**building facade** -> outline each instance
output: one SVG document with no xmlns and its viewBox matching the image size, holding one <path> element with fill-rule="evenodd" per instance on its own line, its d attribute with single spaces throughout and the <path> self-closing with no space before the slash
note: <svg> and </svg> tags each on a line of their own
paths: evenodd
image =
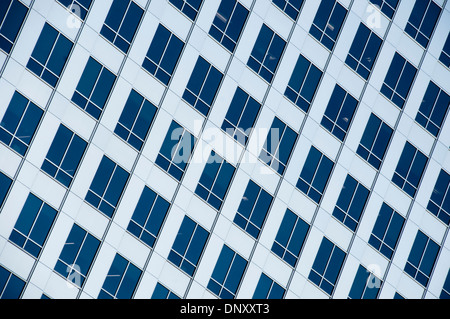
<svg viewBox="0 0 450 319">
<path fill-rule="evenodd" d="M 448 298 L 450 294 L 450 245 L 448 237 L 450 218 L 450 124 L 448 117 L 450 86 L 450 3 L 445 0 L 5 0 L 0 3 L 0 298 L 353 298 Z"/>
</svg>

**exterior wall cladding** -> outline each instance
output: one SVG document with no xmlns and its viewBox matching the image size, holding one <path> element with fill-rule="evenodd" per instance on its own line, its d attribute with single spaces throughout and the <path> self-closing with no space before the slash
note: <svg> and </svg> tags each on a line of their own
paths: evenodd
<svg viewBox="0 0 450 319">
<path fill-rule="evenodd" d="M 138 298 L 143 299 L 190 298 L 353 298 L 450 298 L 450 188 L 450 122 L 448 114 L 450 95 L 450 0 L 1 0 L 0 13 L 0 298 Z"/>
</svg>

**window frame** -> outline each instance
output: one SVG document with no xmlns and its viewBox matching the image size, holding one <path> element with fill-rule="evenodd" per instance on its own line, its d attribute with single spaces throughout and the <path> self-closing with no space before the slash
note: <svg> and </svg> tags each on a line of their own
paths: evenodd
<svg viewBox="0 0 450 319">
<path fill-rule="evenodd" d="M 116 209 L 120 202 L 120 200 L 123 195 L 125 189 L 125 185 L 127 184 L 130 177 L 129 173 L 119 165 L 105 155 L 103 155 L 96 172 L 87 191 L 84 201 L 109 218 L 113 218 Z M 110 188 L 111 182 L 113 179 L 124 184 L 120 188 L 120 194 L 114 194 L 115 190 Z M 115 203 L 111 203 L 105 199 L 105 195 L 109 197 L 111 193 L 113 194 Z M 105 169 L 111 172 L 107 179 L 103 178 L 107 175 L 103 175 Z M 93 187 L 97 189 L 98 187 L 102 188 L 102 194 L 98 194 L 96 190 L 92 190 Z M 124 176 L 115 175 L 117 171 Z M 125 180 L 121 181 L 125 175 L 126 176 Z M 106 207 L 101 205 L 105 203 Z M 112 169 L 108 168 L 112 165 Z M 119 181 L 115 179 L 119 178 Z"/>
<path fill-rule="evenodd" d="M 194 193 L 200 198 L 207 203 L 213 208 L 219 212 L 223 204 L 226 199 L 227 194 L 236 172 L 236 167 L 231 164 L 219 155 L 213 150 L 212 150 L 208 159 L 206 163 L 197 185 Z M 218 191 L 216 188 L 216 183 L 220 175 L 225 174 L 230 174 L 225 170 L 232 170 L 233 170 L 231 174 L 228 181 L 226 181 L 226 187 L 222 187 L 222 185 L 218 185 Z M 214 178 L 211 183 L 207 180 L 212 177 Z M 215 171 L 214 176 L 208 175 L 214 171 Z M 211 184 L 211 186 L 205 185 L 206 183 Z M 224 192 L 221 188 L 225 188 Z M 217 170 L 215 169 L 218 164 Z M 217 192 L 214 191 L 215 188 Z M 220 162 L 217 160 L 220 159 Z"/>
<path fill-rule="evenodd" d="M 260 76 L 264 81 L 270 84 L 275 76 L 287 44 L 285 40 L 264 23 L 263 22 L 246 65 L 250 69 Z M 273 48 L 280 47 L 281 42 L 282 40 L 282 45 L 281 50 Z M 270 34 L 268 44 L 266 37 Z M 276 60 L 275 64 L 272 60 Z"/>
<path fill-rule="evenodd" d="M 297 0 L 297 1 L 298 3 L 299 4 L 295 4 L 291 3 L 296 1 L 296 0 L 292 1 L 293 0 L 272 0 L 272 3 L 282 11 L 293 20 L 296 21 L 300 14 L 303 4 L 306 1 L 302 0 Z"/>
<path fill-rule="evenodd" d="M 368 240 L 368 244 L 378 251 L 389 260 L 391 260 L 395 252 L 401 236 L 403 228 L 406 222 L 405 218 L 391 207 L 384 202 L 381 206 L 376 220 Z M 394 237 L 396 241 L 393 241 Z"/>
<path fill-rule="evenodd" d="M 146 71 L 165 85 L 168 86 L 173 76 L 185 46 L 185 43 L 177 36 L 161 23 L 159 23 L 144 59 L 142 66 Z M 176 53 L 177 58 L 173 61 L 169 61 L 174 53 Z M 161 52 L 160 47 L 163 42 L 165 43 Z M 170 52 L 170 50 L 174 51 L 176 49 L 178 50 L 174 52 Z M 153 52 L 158 56 L 153 56 Z M 169 54 L 165 54 L 169 52 Z"/>
<path fill-rule="evenodd" d="M 197 5 L 191 3 L 193 0 L 169 0 L 169 3 L 179 10 L 182 13 L 191 20 L 195 21 L 201 8 L 203 1 L 204 0 L 199 0 Z"/>
<path fill-rule="evenodd" d="M 45 22 L 30 57 L 27 62 L 26 67 L 30 72 L 38 77 L 54 89 L 62 76 L 72 51 L 74 44 L 70 39 L 47 22 Z"/>
<path fill-rule="evenodd" d="M 336 84 L 331 95 L 320 124 L 334 136 L 342 142 L 344 141 L 351 126 L 353 119 L 358 107 L 359 101 L 340 86 Z M 338 109 L 335 107 L 339 105 Z"/>
<path fill-rule="evenodd" d="M 295 268 L 308 235 L 310 227 L 308 223 L 287 208 L 275 238 L 272 245 L 271 251 L 291 266 Z M 294 219 L 291 221 L 288 219 Z"/>
<path fill-rule="evenodd" d="M 30 192 L 25 202 L 10 234 L 8 240 L 16 245 L 36 259 L 39 257 L 47 241 L 49 235 L 58 215 L 57 210 L 35 195 Z"/>
<path fill-rule="evenodd" d="M 144 15 L 145 11 L 137 3 L 132 0 L 114 0 L 109 8 L 108 13 L 103 23 L 99 34 L 103 37 L 109 42 L 123 53 L 126 54 L 128 53 L 134 40 L 141 21 Z M 121 9 L 120 6 L 119 1 L 128 1 L 127 6 L 123 14 L 120 19 L 119 25 L 117 26 L 117 30 L 113 30 L 114 26 L 107 24 L 108 20 L 115 19 L 117 18 L 117 11 L 113 13 L 112 9 L 116 10 Z M 129 22 L 134 20 L 135 24 L 134 29 L 132 36 L 128 35 L 126 39 L 120 32 L 125 24 L 125 20 Z M 136 17 L 131 17 L 132 10 L 140 16 L 137 20 Z M 128 22 L 127 24 L 127 29 L 131 27 Z M 110 23 L 115 21 L 109 21 Z M 129 32 L 129 30 L 123 32 Z"/>
<path fill-rule="evenodd" d="M 260 103 L 257 101 L 240 87 L 238 86 L 235 91 L 234 95 L 226 114 L 221 126 L 222 130 L 243 146 L 247 145 L 251 133 L 260 113 L 262 107 Z M 245 127 L 241 125 L 246 120 Z M 236 120 L 237 113 L 239 115 Z M 244 103 L 241 102 L 245 99 Z"/>
<path fill-rule="evenodd" d="M 101 241 L 80 226 L 75 223 L 74 222 L 53 270 L 65 279 L 82 288 L 91 269 L 98 252 L 99 252 Z M 86 245 L 89 240 L 92 244 L 96 244 L 93 251 L 87 252 L 86 249 L 91 248 Z M 81 269 L 78 262 L 79 259 L 84 262 L 88 262 L 86 269 Z M 80 234 L 84 234 L 82 236 L 81 242 L 74 242 Z M 71 249 L 75 247 L 74 245 L 78 246 L 75 251 Z M 88 260 L 86 260 L 86 253 L 87 253 Z M 71 258 L 70 262 L 66 258 Z M 79 231 L 79 235 L 75 233 Z M 70 253 L 70 257 L 66 254 Z"/>
<path fill-rule="evenodd" d="M 352 69 L 364 79 L 368 80 L 369 77 L 378 57 L 383 41 L 377 34 L 361 22 L 358 28 L 348 53 L 345 60 L 345 64 Z M 376 52 L 367 52 L 376 47 Z M 368 61 L 368 66 L 366 61 Z"/>
<path fill-rule="evenodd" d="M 359 144 L 355 153 L 376 169 L 379 170 L 383 162 L 393 135 L 394 131 L 390 126 L 373 113 L 371 113 L 362 136 Z M 383 150 L 380 155 L 379 148 L 381 146 Z M 370 144 L 370 150 L 368 145 L 366 144 Z M 375 154 L 374 150 L 378 150 Z M 374 126 L 375 130 L 371 128 Z"/>
<path fill-rule="evenodd" d="M 257 240 L 263 228 L 271 207 L 274 197 L 270 194 L 262 187 L 258 185 L 250 179 L 249 180 L 242 199 L 234 217 L 233 223 L 249 234 L 252 237 Z"/>
<path fill-rule="evenodd" d="M 234 52 L 250 13 L 248 9 L 236 0 L 222 0 L 219 6 L 210 28 L 208 34 L 219 43 L 227 50 L 232 53 Z M 231 3 L 231 1 L 234 1 L 233 7 L 230 12 L 223 12 L 224 10 L 228 11 L 227 4 Z M 239 29 L 236 35 L 234 30 L 230 30 L 232 26 Z M 229 31 L 233 34 L 229 35 L 227 31 Z M 225 15 L 229 15 L 228 19 Z M 239 22 L 239 26 L 235 25 Z"/>
<path fill-rule="evenodd" d="M 379 92 L 401 110 L 404 106 L 408 98 L 414 83 L 418 71 L 416 67 L 406 59 L 397 52 L 395 52 L 388 70 L 382 85 Z M 405 89 L 405 83 L 401 83 L 401 81 L 407 81 L 409 82 Z M 414 70 L 414 74 L 408 74 Z M 403 92 L 397 92 L 399 88 Z M 400 71 L 399 69 L 399 65 L 402 65 Z M 405 71 L 407 67 L 409 70 Z M 385 82 L 388 81 L 389 83 Z"/>
<path fill-rule="evenodd" d="M 153 248 L 162 230 L 165 221 L 171 207 L 171 203 L 164 198 L 159 194 L 147 186 L 144 186 L 137 204 L 134 210 L 127 227 L 127 231 L 151 248 Z M 167 206 L 164 213 L 155 209 L 163 209 L 166 204 Z M 153 229 L 155 225 L 157 229 Z"/>
<path fill-rule="evenodd" d="M 421 46 L 424 48 L 427 48 L 441 13 L 442 8 L 433 1 L 431 0 L 420 0 L 416 1 L 406 24 L 404 31 L 407 34 L 417 42 Z M 431 18 L 435 17 L 435 20 L 432 24 L 432 26 L 428 31 L 426 35 L 423 31 L 425 25 L 430 23 L 425 19 L 431 19 Z M 425 2 L 423 1 L 428 1 L 428 2 L 424 11 L 421 11 L 421 7 Z M 433 10 L 438 10 L 436 16 L 431 16 Z M 420 16 L 420 21 L 413 21 Z M 432 9 L 429 8 L 434 5 Z M 424 29 L 427 29 L 426 25 Z"/>
<path fill-rule="evenodd" d="M 323 75 L 323 72 L 314 64 L 301 54 L 300 54 L 297 60 L 284 93 L 284 96 L 304 112 L 308 113 L 311 105 L 315 97 Z M 311 92 L 311 87 L 315 89 Z"/>
<path fill-rule="evenodd" d="M 399 159 L 391 181 L 408 195 L 412 198 L 414 198 L 417 192 L 418 188 L 423 176 L 427 166 L 429 158 L 417 148 L 408 141 L 406 141 L 402 152 Z M 420 168 L 421 170 L 420 175 L 416 176 Z M 410 153 L 414 152 L 411 159 Z M 406 164 L 405 161 L 409 161 Z M 405 173 L 405 168 L 407 170 Z"/>
<path fill-rule="evenodd" d="M 104 65 L 97 60 L 91 55 L 85 65 L 84 69 L 73 94 L 71 100 L 75 105 L 84 111 L 96 120 L 99 120 L 107 104 L 112 92 L 117 79 L 117 76 Z M 99 72 L 95 72 L 95 77 L 93 77 L 92 68 L 97 68 Z M 90 92 L 82 92 L 79 90 L 87 90 Z M 107 87 L 108 91 L 104 91 L 105 87 Z M 86 86 L 86 82 L 89 87 Z"/>
<path fill-rule="evenodd" d="M 14 46 L 18 36 L 20 32 L 28 14 L 29 8 L 21 2 L 17 0 L 12 0 L 5 6 L 6 8 L 5 14 L 0 21 L 0 49 L 7 54 L 10 54 Z M 14 33 L 12 34 L 6 35 L 2 33 L 2 29 L 6 24 L 11 29 L 11 20 L 15 20 L 16 26 L 15 24 L 13 30 L 8 30 L 8 33 Z M 16 8 L 13 8 L 13 4 L 17 6 Z M 21 21 L 18 25 L 16 21 Z M 25 10 L 24 12 L 20 12 L 20 10 Z M 5 4 L 5 0 L 3 0 Z"/>
<path fill-rule="evenodd" d="M 181 98 L 201 114 L 205 117 L 207 117 L 213 105 L 221 86 L 224 76 L 224 74 L 204 58 L 200 55 L 199 55 L 196 62 L 183 94 Z M 202 79 L 200 84 L 199 78 Z"/>
<path fill-rule="evenodd" d="M 285 295 L 286 291 L 282 286 L 262 272 L 261 273 L 260 278 L 255 289 L 252 299 L 283 299 L 284 295 Z M 281 291 L 281 295 L 279 295 L 280 293 Z"/>
<path fill-rule="evenodd" d="M 270 167 L 279 175 L 282 176 L 285 172 L 294 149 L 299 135 L 298 133 L 276 116 L 275 115 L 265 141 L 258 157 L 261 162 Z M 280 154 L 280 150 L 289 152 L 286 154 Z M 281 134 L 279 132 L 279 128 L 283 128 Z"/>
<path fill-rule="evenodd" d="M 156 117 L 158 109 L 154 104 L 145 98 L 133 88 L 131 90 L 114 130 L 114 134 L 118 136 L 139 152 L 141 151 L 150 131 Z M 132 121 L 129 117 L 130 114 L 136 115 Z M 149 117 L 150 113 L 152 113 L 150 121 L 147 121 Z M 140 128 L 142 124 L 143 129 Z"/>
<path fill-rule="evenodd" d="M 35 136 L 44 114 L 44 111 L 36 104 L 17 91 L 15 91 L 11 99 L 0 123 L 0 141 L 2 142 L 15 152 L 22 156 L 25 156 Z M 27 141 L 20 137 L 30 128 L 30 118 L 34 121 L 33 125 L 34 127 L 33 132 L 29 132 L 28 141 Z M 19 119 L 15 118 L 17 117 L 17 107 L 23 108 Z M 14 125 L 14 132 L 10 132 L 9 128 L 5 128 L 5 125 L 9 126 Z M 10 121 L 17 121 L 15 123 L 9 124 Z M 8 144 L 4 139 L 9 139 Z M 16 137 L 19 133 L 20 136 Z M 21 103 L 23 107 L 20 106 Z"/>
<path fill-rule="evenodd" d="M 338 40 L 343 25 L 344 25 L 348 12 L 348 10 L 336 0 L 325 0 L 320 3 L 310 28 L 309 33 L 312 37 L 322 44 L 329 52 L 333 51 L 335 45 Z M 340 23 L 337 33 L 329 35 L 328 31 L 330 28 L 332 33 L 336 27 L 330 22 L 331 18 L 332 20 L 339 19 L 334 22 Z M 340 13 L 346 11 L 341 20 Z M 331 10 L 327 13 L 329 5 L 331 5 Z M 322 21 L 325 17 L 326 21 Z M 336 11 L 341 9 L 341 12 Z M 333 28 L 328 27 L 333 26 Z"/>
<path fill-rule="evenodd" d="M 355 232 L 358 226 L 366 207 L 370 194 L 370 190 L 366 188 L 363 184 L 358 181 L 349 174 L 347 174 L 332 214 L 335 218 L 352 231 Z"/>
<path fill-rule="evenodd" d="M 308 280 L 315 284 L 319 288 L 326 293 L 331 296 L 333 293 L 343 267 L 347 255 L 346 252 L 341 249 L 327 238 L 324 236 L 318 250 L 310 272 L 308 276 Z M 331 262 L 336 263 L 341 263 L 337 270 L 333 265 L 329 268 Z M 320 255 L 327 254 L 326 260 Z M 332 246 L 330 248 L 326 247 L 330 245 Z"/>
<path fill-rule="evenodd" d="M 450 211 L 449 207 L 450 199 L 450 175 L 442 167 L 437 178 L 431 194 L 426 209 L 431 213 L 448 226 L 450 225 Z M 442 194 L 442 197 L 439 195 Z"/>
<path fill-rule="evenodd" d="M 324 194 L 334 168 L 335 163 L 313 145 L 311 147 L 304 164 L 295 187 L 302 192 L 312 200 L 318 205 L 319 205 Z M 316 177 L 321 166 L 322 167 L 326 168 L 331 164 L 329 171 L 324 174 L 320 173 L 321 175 L 328 176 L 324 182 L 317 181 L 320 183 L 319 186 L 322 184 L 321 190 L 317 189 L 317 183 L 315 183 Z M 305 179 L 306 174 L 310 175 L 311 171 L 312 173 L 311 180 L 309 181 Z M 312 164 L 315 164 L 313 173 L 308 166 Z M 317 163 L 310 161 L 315 161 L 315 157 L 319 156 Z M 312 189 L 314 192 L 312 196 L 310 194 Z M 316 198 L 318 194 L 319 198 Z M 325 159 L 325 162 L 322 161 Z"/>
<path fill-rule="evenodd" d="M 137 288 L 139 280 L 142 275 L 143 271 L 136 266 L 131 262 L 122 256 L 118 253 L 116 253 L 101 289 L 97 298 L 98 299 L 131 299 Z M 126 263 L 125 267 L 120 268 L 124 268 L 121 274 L 119 273 L 120 278 L 118 283 L 112 282 L 108 280 L 108 277 L 114 277 L 118 276 L 113 272 L 118 269 L 117 262 L 121 267 L 120 263 Z M 134 287 L 131 292 L 131 293 L 127 291 L 125 292 L 121 289 L 125 286 L 121 284 L 125 281 L 124 277 L 128 275 L 125 285 L 128 286 L 134 282 Z M 129 273 L 139 271 L 139 274 L 137 278 L 131 278 Z M 108 290 L 112 288 L 115 292 L 107 291 L 104 285 L 108 286 Z M 123 297 L 122 293 L 125 293 Z M 118 297 L 119 293 L 121 296 Z"/>
<path fill-rule="evenodd" d="M 80 166 L 88 145 L 88 143 L 78 135 L 61 123 L 55 135 L 51 145 L 41 166 L 41 170 L 63 185 L 67 188 L 71 185 Z M 74 166 L 67 168 L 67 161 L 73 162 L 71 161 L 75 160 Z M 59 148 L 58 142 L 63 143 L 65 145 L 63 150 Z M 65 138 L 67 133 L 71 136 L 61 142 L 61 138 Z M 82 152 L 76 155 L 73 153 L 77 150 Z M 66 176 L 70 179 L 67 182 Z M 81 146 L 81 150 L 77 148 Z M 56 151 L 56 155 L 52 153 Z M 59 160 L 59 164 L 55 162 Z M 53 158 L 49 158 L 50 155 Z"/>
<path fill-rule="evenodd" d="M 193 154 L 197 139 L 194 135 L 173 119 L 169 127 L 162 144 L 155 161 L 155 164 L 179 182 L 181 181 L 189 164 L 191 158 Z M 171 146 L 170 155 L 170 159 L 168 154 L 162 154 L 167 152 L 167 145 Z M 180 156 L 180 150 L 184 154 Z M 176 143 L 172 143 L 177 139 L 178 139 Z M 189 149 L 189 153 L 184 153 Z"/>
<path fill-rule="evenodd" d="M 414 279 L 421 285 L 424 287 L 427 287 L 430 280 L 431 274 L 438 258 L 438 255 L 441 248 L 439 244 L 438 244 L 419 229 L 412 245 L 410 253 L 405 263 L 404 272 L 406 273 Z M 424 261 L 425 256 L 428 258 L 432 258 L 433 260 L 431 266 L 428 261 Z M 422 243 L 420 242 L 422 239 L 425 240 L 423 249 L 421 246 Z M 416 266 L 416 261 L 418 263 Z M 420 256 L 417 254 L 420 253 Z M 418 250 L 422 252 L 416 251 Z"/>
<path fill-rule="evenodd" d="M 440 132 L 445 119 L 448 112 L 450 101 L 450 96 L 443 90 L 432 81 L 430 81 L 426 90 L 423 98 L 416 115 L 415 121 L 423 127 L 427 131 L 435 137 L 437 137 Z M 440 112 L 441 116 L 438 116 Z"/>
<path fill-rule="evenodd" d="M 225 244 L 223 244 L 222 249 L 218 257 L 217 261 L 207 285 L 207 289 L 212 293 L 222 299 L 234 299 L 236 296 L 248 265 L 248 261 Z"/>
</svg>

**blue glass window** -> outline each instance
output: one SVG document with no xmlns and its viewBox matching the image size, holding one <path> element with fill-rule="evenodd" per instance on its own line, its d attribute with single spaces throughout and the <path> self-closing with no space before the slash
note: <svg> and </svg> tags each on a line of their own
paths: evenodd
<svg viewBox="0 0 450 319">
<path fill-rule="evenodd" d="M 203 0 L 169 0 L 170 4 L 171 3 L 193 21 L 194 21 L 197 15 Z"/>
<path fill-rule="evenodd" d="M 235 171 L 235 167 L 222 158 L 213 151 L 212 150 L 195 191 L 197 195 L 208 203 L 217 210 L 220 210 Z"/>
<path fill-rule="evenodd" d="M 207 116 L 217 93 L 223 77 L 223 74 L 203 58 L 199 56 L 196 63 L 183 95 L 183 99 L 205 116 Z"/>
<path fill-rule="evenodd" d="M 82 109 L 98 120 L 109 96 L 116 78 L 116 76 L 102 65 L 91 57 L 90 57 L 86 65 L 75 91 L 72 97 L 72 101 Z"/>
<path fill-rule="evenodd" d="M 43 114 L 43 110 L 41 109 L 22 95 L 16 91 L 12 98 L 0 123 L 0 140 L 18 153 L 23 156 L 26 152 L 36 131 L 38 125 Z"/>
<path fill-rule="evenodd" d="M 99 294 L 98 299 L 131 299 L 133 295 L 142 272 L 140 269 L 118 254 L 116 254 L 108 273 L 103 284 L 103 286 Z"/>
<path fill-rule="evenodd" d="M 30 192 L 13 229 L 10 235 L 9 240 L 13 242 L 36 258 L 40 253 L 55 219 L 57 211 L 31 193 Z"/>
<path fill-rule="evenodd" d="M 148 246 L 153 247 L 161 229 L 169 208 L 170 203 L 157 194 L 148 187 L 144 187 L 139 200 L 128 225 L 127 230 L 148 245 Z"/>
<path fill-rule="evenodd" d="M 426 287 L 427 285 L 439 251 L 440 246 L 419 230 L 418 231 L 412 247 L 405 266 L 404 271 L 419 282 L 422 285 Z"/>
<path fill-rule="evenodd" d="M 133 40 L 136 31 L 144 12 L 137 4 L 129 0 L 113 0 L 112 4 L 100 33 L 102 35 L 119 49 L 125 53 L 127 53 Z"/>
<path fill-rule="evenodd" d="M 257 239 L 264 223 L 273 198 L 271 195 L 251 180 L 250 179 L 234 219 L 234 223 L 246 231 L 248 234 Z"/>
<path fill-rule="evenodd" d="M 414 197 L 418 186 L 423 174 L 426 165 L 428 160 L 427 156 L 426 156 L 411 144 L 408 142 L 406 142 L 402 153 L 391 181 L 398 186 L 406 192 L 409 196 Z"/>
<path fill-rule="evenodd" d="M 278 174 L 283 175 L 291 154 L 298 135 L 298 134 L 285 124 L 279 118 L 275 117 L 269 130 L 267 137 L 260 154 L 258 158 L 275 170 Z"/>
<path fill-rule="evenodd" d="M 323 117 L 320 124 L 324 127 L 340 140 L 343 141 L 348 131 L 354 115 L 358 102 L 358 101 L 347 92 L 338 85 L 336 84 L 327 106 Z"/>
<path fill-rule="evenodd" d="M 92 1 L 93 0 L 58 0 L 58 2 L 59 2 L 70 10 L 75 14 L 82 20 L 84 20 L 90 8 Z"/>
<path fill-rule="evenodd" d="M 446 279 L 443 285 L 443 287 L 441 293 L 439 297 L 439 299 L 450 299 L 450 270 L 449 268 Z"/>
<path fill-rule="evenodd" d="M 107 157 L 103 156 L 89 189 L 86 195 L 85 200 L 110 218 L 113 214 L 124 189 L 129 176 L 130 174 Z"/>
<path fill-rule="evenodd" d="M 141 150 L 155 116 L 157 109 L 157 107 L 147 100 L 133 89 L 132 89 L 129 95 L 114 131 L 115 133 L 137 150 Z"/>
<path fill-rule="evenodd" d="M 450 225 L 450 192 L 449 188 L 450 184 L 450 176 L 445 170 L 441 169 L 426 209 L 436 216 L 443 222 L 447 225 Z"/>
<path fill-rule="evenodd" d="M 243 145 L 246 145 L 251 131 L 253 127 L 261 107 L 259 103 L 245 92 L 239 87 L 237 88 L 221 127 L 225 132 L 231 136 L 237 141 Z"/>
<path fill-rule="evenodd" d="M 369 195 L 369 190 L 348 174 L 344 183 L 335 207 L 333 211 L 333 216 L 339 220 L 350 229 L 353 231 L 355 231 L 360 219 L 362 214 Z"/>
<path fill-rule="evenodd" d="M 207 287 L 214 294 L 223 299 L 234 299 L 248 262 L 242 257 L 224 244 Z"/>
<path fill-rule="evenodd" d="M 434 83 L 430 81 L 417 114 L 415 120 L 434 136 L 437 137 L 440 130 L 448 109 L 450 104 L 450 96 L 442 90 Z"/>
<path fill-rule="evenodd" d="M 369 0 L 372 4 L 376 5 L 389 19 L 392 19 L 393 16 L 397 7 L 399 0 Z"/>
<path fill-rule="evenodd" d="M 439 60 L 440 61 L 448 68 L 450 67 L 450 32 L 448 35 L 442 51 L 440 55 Z"/>
<path fill-rule="evenodd" d="M 284 40 L 268 27 L 264 24 L 263 24 L 247 63 L 248 66 L 257 73 L 265 80 L 270 83 L 271 83 L 285 47 L 286 43 Z"/>
<path fill-rule="evenodd" d="M 311 103 L 317 90 L 319 82 L 322 76 L 322 72 L 302 55 L 300 55 L 297 61 L 285 91 L 284 95 L 301 109 L 305 112 L 308 112 Z"/>
<path fill-rule="evenodd" d="M 408 21 L 405 28 L 405 32 L 415 39 L 419 44 L 425 48 L 427 47 L 437 21 L 441 11 L 441 8 L 437 4 L 430 0 L 419 0 L 416 1 Z"/>
<path fill-rule="evenodd" d="M 180 299 L 178 296 L 168 289 L 162 285 L 158 282 L 156 285 L 156 286 L 151 297 L 151 299 Z"/>
<path fill-rule="evenodd" d="M 196 141 L 195 137 L 176 122 L 172 121 L 155 162 L 159 167 L 168 172 L 171 176 L 180 181 L 184 173 L 192 153 Z"/>
<path fill-rule="evenodd" d="M 395 251 L 402 228 L 404 224 L 405 220 L 402 216 L 385 203 L 383 203 L 381 207 L 376 221 L 368 242 L 368 243 L 386 257 L 386 258 L 391 259 L 394 251 Z"/>
<path fill-rule="evenodd" d="M 0 266 L 0 299 L 19 299 L 22 293 L 23 289 L 25 285 L 25 281 L 24 281 L 11 272 L 4 268 L 5 267 Z"/>
<path fill-rule="evenodd" d="M 100 243 L 100 241 L 83 229 L 74 223 L 73 226 L 69 234 L 55 267 L 55 271 L 72 282 L 81 287 L 85 281 L 87 274 L 92 266 L 93 260 L 98 250 Z"/>
<path fill-rule="evenodd" d="M 258 283 L 252 298 L 255 299 L 283 299 L 284 293 L 285 293 L 285 289 L 273 280 L 263 273 L 262 272 Z"/>
<path fill-rule="evenodd" d="M 1 208 L 4 201 L 12 183 L 12 179 L 11 179 L 7 176 L 1 172 L 0 173 L 0 208 Z"/>
<path fill-rule="evenodd" d="M 180 56 L 182 50 L 184 46 L 184 42 L 177 37 L 162 25 L 159 24 L 143 63 L 143 68 L 160 80 L 163 84 L 168 85 Z"/>
<path fill-rule="evenodd" d="M 367 80 L 372 69 L 376 58 L 381 47 L 382 39 L 362 23 L 361 22 L 350 48 L 349 53 L 346 58 L 345 63 L 354 70 L 361 76 L 366 80 Z"/>
<path fill-rule="evenodd" d="M 222 0 L 210 29 L 209 34 L 231 52 L 233 52 L 235 48 L 247 18 L 249 11 L 236 0 Z"/>
<path fill-rule="evenodd" d="M 53 87 L 55 87 L 60 77 L 72 48 L 73 43 L 59 32 L 47 23 L 46 22 L 38 39 L 30 58 L 27 64 L 27 68 Z"/>
<path fill-rule="evenodd" d="M 386 153 L 387 148 L 393 133 L 393 129 L 391 128 L 385 123 L 375 115 L 371 113 L 367 124 L 359 145 L 357 149 L 357 154 L 359 155 L 376 169 L 379 169 Z"/>
<path fill-rule="evenodd" d="M 19 1 L 17 0 L 4 0 L 0 2 L 0 48 L 8 54 L 10 53 L 13 45 L 16 39 L 28 11 L 28 8 Z"/>
<path fill-rule="evenodd" d="M 319 204 L 332 171 L 334 164 L 334 162 L 324 155 L 312 145 L 296 185 L 296 187 L 318 204 Z"/>
<path fill-rule="evenodd" d="M 385 78 L 384 82 L 381 88 L 381 93 L 389 99 L 396 105 L 401 109 L 402 109 L 410 90 L 417 71 L 417 69 L 409 62 L 396 52 L 394 56 L 388 71 Z"/>
<path fill-rule="evenodd" d="M 170 261 L 190 276 L 193 276 L 206 243 L 209 233 L 205 229 L 188 217 L 186 215 L 183 220 L 168 257 L 169 262 Z"/>
<path fill-rule="evenodd" d="M 291 210 L 287 209 L 280 226 L 271 249 L 273 253 L 277 255 L 293 267 L 295 267 L 300 254 L 301 249 L 305 241 L 309 229 L 309 225 L 295 214 Z"/>
<path fill-rule="evenodd" d="M 308 278 L 310 280 L 328 294 L 332 294 L 337 281 L 337 279 L 342 267 L 346 253 L 326 238 L 324 236 L 323 238 Z"/>
<path fill-rule="evenodd" d="M 63 125 L 61 124 L 58 130 L 42 165 L 41 169 L 47 173 L 65 186 L 69 187 L 78 168 L 82 157 L 87 146 L 87 143 L 81 138 Z"/>
<path fill-rule="evenodd" d="M 333 50 L 334 45 L 337 40 L 340 30 L 342 26 L 347 13 L 347 11 L 340 3 L 335 0 L 322 0 L 312 24 L 309 33 L 319 41 L 329 50 Z"/>
<path fill-rule="evenodd" d="M 377 278 L 364 267 L 360 264 L 358 269 L 349 294 L 349 299 L 376 299 L 378 295 L 381 283 L 380 279 Z"/>
<path fill-rule="evenodd" d="M 272 2 L 282 10 L 291 18 L 294 20 L 296 20 L 298 16 L 301 9 L 302 3 L 303 5 L 304 0 L 272 0 Z"/>
</svg>

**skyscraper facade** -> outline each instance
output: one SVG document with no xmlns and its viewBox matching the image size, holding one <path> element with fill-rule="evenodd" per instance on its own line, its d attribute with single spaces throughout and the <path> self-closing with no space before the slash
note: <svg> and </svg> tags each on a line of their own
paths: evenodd
<svg viewBox="0 0 450 319">
<path fill-rule="evenodd" d="M 450 294 L 450 122 L 447 118 L 450 100 L 450 3 L 443 0 L 2 0 L 0 10 L 0 298 L 140 298 L 144 299 L 187 298 L 352 298 L 449 298 Z"/>
</svg>

